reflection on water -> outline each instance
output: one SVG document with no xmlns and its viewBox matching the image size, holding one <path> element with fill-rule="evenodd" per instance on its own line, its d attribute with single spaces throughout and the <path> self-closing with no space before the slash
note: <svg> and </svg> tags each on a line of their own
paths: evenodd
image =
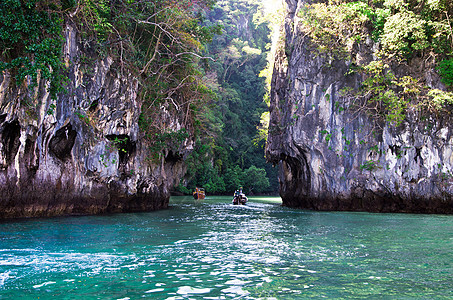
<svg viewBox="0 0 453 300">
<path fill-rule="evenodd" d="M 362 298 L 367 297 L 388 298 L 453 298 L 453 217 L 440 215 L 375 214 L 361 213 L 319 212 L 292 210 L 282 207 L 278 198 L 250 198 L 247 206 L 232 206 L 230 197 L 211 197 L 201 201 L 176 196 L 171 201 L 171 208 L 158 212 L 101 216 L 24 220 L 0 224 L 0 299 L 39 298 L 78 299 L 82 298 L 133 299 L 144 297 L 159 299 L 245 299 L 268 298 L 284 299 L 305 298 Z"/>
</svg>

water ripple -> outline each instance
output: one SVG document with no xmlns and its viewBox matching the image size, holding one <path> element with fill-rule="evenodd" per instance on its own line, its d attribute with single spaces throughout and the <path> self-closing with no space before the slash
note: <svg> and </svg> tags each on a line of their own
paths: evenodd
<svg viewBox="0 0 453 300">
<path fill-rule="evenodd" d="M 343 298 L 384 297 L 423 298 L 452 297 L 451 283 L 453 274 L 451 256 L 453 228 L 452 218 L 409 215 L 311 212 L 286 209 L 268 200 L 251 200 L 248 206 L 232 206 L 227 198 L 214 198 L 199 203 L 183 197 L 179 202 L 174 200 L 172 209 L 150 213 L 27 221 L 0 225 L 0 298 L 17 297 L 25 293 L 31 298 L 49 298 L 74 299 L 69 295 L 80 294 L 90 298 L 129 299 L 144 297 L 156 299 L 246 299 Z"/>
</svg>

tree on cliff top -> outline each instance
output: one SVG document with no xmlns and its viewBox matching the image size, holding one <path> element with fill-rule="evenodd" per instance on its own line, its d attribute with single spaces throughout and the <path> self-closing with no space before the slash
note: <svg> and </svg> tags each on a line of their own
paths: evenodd
<svg viewBox="0 0 453 300">
<path fill-rule="evenodd" d="M 162 107 L 174 112 L 181 117 L 182 125 L 193 132 L 200 129 L 200 110 L 212 94 L 202 81 L 203 71 L 200 65 L 209 58 L 201 55 L 204 45 L 211 41 L 214 34 L 219 33 L 220 26 L 202 26 L 203 12 L 213 6 L 214 0 L 183 0 L 137 1 L 105 0 L 101 1 L 81 0 L 78 5 L 75 16 L 80 32 L 85 33 L 86 40 L 91 41 L 95 48 L 102 52 L 105 46 L 109 46 L 109 55 L 115 56 L 121 68 L 132 70 L 141 81 L 142 114 L 140 120 L 140 127 L 147 133 L 147 137 L 157 155 L 176 140 L 167 130 L 167 126 L 158 116 Z"/>
<path fill-rule="evenodd" d="M 424 76 L 424 70 L 433 69 L 436 65 L 443 82 L 450 88 L 453 81 L 453 73 L 451 69 L 453 62 L 453 3 L 448 0 L 389 0 L 355 1 L 338 0 L 304 5 L 300 11 L 302 30 L 308 34 L 316 45 L 319 54 L 342 60 L 350 61 L 350 71 L 346 74 L 360 73 L 363 79 L 362 85 L 357 89 L 344 90 L 344 95 L 354 100 L 355 106 L 359 111 L 364 111 L 376 118 L 385 120 L 397 127 L 404 119 L 407 111 L 414 110 L 423 113 L 438 113 L 447 109 L 449 104 L 453 104 L 453 93 L 449 90 L 440 90 L 435 87 L 430 87 Z M 357 59 L 357 50 L 371 39 L 379 49 L 374 53 L 375 59 L 369 63 Z M 405 74 L 396 74 L 395 70 L 407 68 L 414 60 L 420 60 L 424 67 L 422 71 L 412 72 L 412 76 Z"/>
<path fill-rule="evenodd" d="M 9 70 L 15 75 L 17 86 L 21 85 L 31 91 L 40 78 L 48 80 L 50 84 L 50 91 L 54 99 L 64 88 L 64 65 L 61 52 L 63 44 L 62 32 L 64 23 L 69 22 L 75 25 L 81 37 L 81 44 L 87 52 L 94 51 L 99 56 L 109 55 L 115 59 L 120 74 L 132 73 L 141 83 L 142 114 L 140 124 L 159 159 L 161 150 L 177 141 L 181 131 L 172 135 L 158 117 L 162 107 L 175 111 L 181 118 L 181 122 L 188 130 L 196 130 L 200 110 L 211 94 L 202 81 L 203 72 L 199 65 L 206 59 L 201 54 L 205 44 L 211 41 L 214 34 L 219 32 L 219 26 L 202 26 L 203 11 L 213 6 L 214 0 L 95 0 L 2 0 L 0 4 L 0 71 Z"/>
</svg>

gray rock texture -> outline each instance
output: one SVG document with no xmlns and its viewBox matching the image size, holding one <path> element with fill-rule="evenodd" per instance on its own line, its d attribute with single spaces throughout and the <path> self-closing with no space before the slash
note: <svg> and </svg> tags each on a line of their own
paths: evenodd
<svg viewBox="0 0 453 300">
<path fill-rule="evenodd" d="M 285 206 L 319 210 L 340 210 L 388 212 L 453 213 L 453 173 L 453 138 L 450 117 L 432 117 L 422 121 L 409 113 L 405 121 L 396 128 L 384 122 L 376 122 L 364 114 L 358 114 L 348 108 L 351 104 L 348 99 L 341 97 L 339 91 L 346 86 L 357 86 L 360 80 L 357 75 L 346 75 L 349 62 L 336 60 L 330 61 L 313 51 L 309 38 L 299 30 L 297 12 L 306 1 L 287 0 L 287 13 L 280 48 L 277 54 L 272 81 L 269 136 L 266 152 L 268 159 L 280 167 L 280 193 Z M 443 88 L 434 69 L 427 68 L 423 71 L 427 83 L 436 88 Z M 373 53 L 373 42 L 368 41 L 359 52 L 365 58 Z"/>
<path fill-rule="evenodd" d="M 149 162 L 149 153 L 138 126 L 141 104 L 138 98 L 139 84 L 135 77 L 125 71 L 111 58 L 100 59 L 92 53 L 87 53 L 80 43 L 75 29 L 68 25 L 65 31 L 66 41 L 64 48 L 65 61 L 68 68 L 69 80 L 66 93 L 53 102 L 46 90 L 46 82 L 41 81 L 31 94 L 16 86 L 10 73 L 5 72 L 0 75 L 0 218 L 28 217 L 153 210 L 167 207 L 170 195 L 169 190 L 186 173 L 181 159 L 169 154 L 157 163 Z M 178 117 L 162 107 L 160 116 L 170 129 L 177 130 L 181 127 Z M 191 144 L 187 139 L 184 150 L 190 151 Z M 121 145 L 115 141 L 126 139 Z"/>
</svg>

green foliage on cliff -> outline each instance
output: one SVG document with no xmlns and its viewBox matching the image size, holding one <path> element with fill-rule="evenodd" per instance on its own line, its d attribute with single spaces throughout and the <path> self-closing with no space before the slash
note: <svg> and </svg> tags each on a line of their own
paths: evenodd
<svg viewBox="0 0 453 300">
<path fill-rule="evenodd" d="M 166 113 L 181 116 L 179 121 L 189 130 L 196 131 L 200 123 L 200 112 L 207 101 L 214 94 L 202 83 L 203 71 L 202 64 L 207 64 L 201 54 L 205 46 L 220 29 L 218 25 L 207 26 L 202 24 L 203 12 L 214 4 L 214 0 L 143 0 L 46 0 L 5 0 L 0 2 L 0 71 L 9 70 L 15 77 L 17 85 L 22 85 L 32 91 L 40 79 L 47 80 L 52 98 L 64 90 L 65 75 L 62 52 L 63 42 L 62 31 L 67 22 L 77 28 L 84 53 L 90 55 L 90 59 L 102 58 L 107 55 L 115 60 L 114 68 L 120 76 L 132 74 L 139 80 L 142 101 L 140 123 L 151 149 L 160 159 L 164 153 L 162 143 L 166 145 L 175 144 L 173 138 L 178 131 L 171 130 L 161 116 Z M 75 63 L 90 65 L 82 54 Z M 72 62 L 64 61 L 67 66 Z"/>
<path fill-rule="evenodd" d="M 439 71 L 442 78 L 442 82 L 447 85 L 449 86 L 453 86 L 453 58 L 451 59 L 446 59 L 440 62 L 438 66 Z"/>
<path fill-rule="evenodd" d="M 0 72 L 6 70 L 11 70 L 17 85 L 28 85 L 29 88 L 34 88 L 37 84 L 40 78 L 50 81 L 49 91 L 52 98 L 56 98 L 56 95 L 63 90 L 63 85 L 66 78 L 60 73 L 64 67 L 62 60 L 62 55 L 61 51 L 63 43 L 62 30 L 63 20 L 60 11 L 68 9 L 73 5 L 70 1 L 66 1 L 10 0 L 2 0 L 0 3 Z M 29 82 L 25 81 L 29 78 Z"/>
<path fill-rule="evenodd" d="M 167 153 L 171 152 L 173 155 L 177 155 L 184 142 L 189 136 L 185 128 L 175 131 L 165 131 L 161 133 L 153 133 L 147 132 L 147 138 L 152 142 L 150 147 L 152 155 L 151 160 L 155 162 L 155 163 L 159 163 L 161 158 L 162 153 Z"/>
<path fill-rule="evenodd" d="M 333 0 L 320 3 L 306 4 L 300 11 L 302 30 L 306 32 L 317 46 L 318 53 L 337 59 L 350 60 L 351 69 L 348 74 L 358 73 L 362 75 L 363 83 L 359 89 L 345 91 L 345 95 L 355 100 L 355 109 L 366 111 L 377 118 L 382 118 L 396 126 L 403 122 L 407 109 L 414 109 L 420 112 L 439 112 L 446 109 L 446 104 L 450 104 L 447 90 L 434 92 L 423 75 L 426 70 L 435 69 L 436 65 L 443 82 L 448 86 L 452 86 L 453 32 L 452 28 L 453 3 L 447 0 L 386 0 L 360 1 Z M 373 60 L 357 56 L 360 48 L 369 47 L 374 40 Z M 417 70 L 412 66 L 423 62 L 423 70 Z M 406 69 L 398 73 L 393 70 Z"/>
</svg>

